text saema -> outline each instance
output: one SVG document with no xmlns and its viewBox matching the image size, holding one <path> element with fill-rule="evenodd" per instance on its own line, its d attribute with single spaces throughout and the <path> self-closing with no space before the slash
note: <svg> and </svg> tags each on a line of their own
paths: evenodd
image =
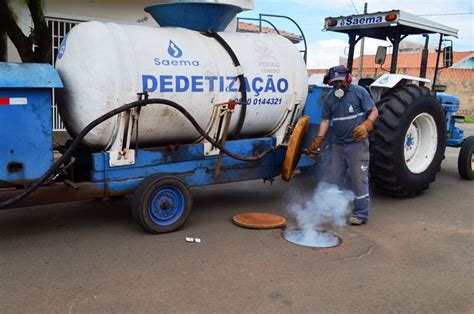
<svg viewBox="0 0 474 314">
<path fill-rule="evenodd" d="M 341 21 L 340 26 L 362 25 L 375 24 L 384 22 L 383 16 L 372 16 L 370 17 L 359 17 L 361 18 L 349 17 Z"/>
</svg>

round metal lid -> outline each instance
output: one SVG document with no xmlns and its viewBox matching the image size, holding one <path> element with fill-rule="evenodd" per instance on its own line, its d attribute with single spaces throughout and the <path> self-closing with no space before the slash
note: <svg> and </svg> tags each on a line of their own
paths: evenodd
<svg viewBox="0 0 474 314">
<path fill-rule="evenodd" d="M 256 229 L 266 229 L 281 228 L 286 226 L 286 219 L 283 217 L 278 215 L 266 213 L 242 213 L 244 214 L 239 214 L 233 217 L 233 223 L 239 226 L 247 228 Z"/>
<path fill-rule="evenodd" d="M 294 129 L 289 141 L 288 146 L 283 164 L 282 171 L 282 179 L 287 182 L 290 181 L 295 171 L 299 161 L 304 138 L 309 126 L 309 116 L 304 116 L 299 119 Z"/>
</svg>

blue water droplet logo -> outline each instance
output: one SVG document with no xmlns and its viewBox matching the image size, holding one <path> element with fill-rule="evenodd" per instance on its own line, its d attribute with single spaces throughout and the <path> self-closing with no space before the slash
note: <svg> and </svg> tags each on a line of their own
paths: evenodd
<svg viewBox="0 0 474 314">
<path fill-rule="evenodd" d="M 60 46 L 57 57 L 59 61 L 62 58 L 65 52 L 66 48 L 67 40 L 67 35 L 63 40 Z"/>
<path fill-rule="evenodd" d="M 180 58 L 183 54 L 182 50 L 172 41 L 170 39 L 168 50 L 169 55 L 174 58 Z"/>
<path fill-rule="evenodd" d="M 387 75 L 386 77 L 381 79 L 379 82 L 381 84 L 386 84 L 389 80 L 389 76 Z"/>
</svg>

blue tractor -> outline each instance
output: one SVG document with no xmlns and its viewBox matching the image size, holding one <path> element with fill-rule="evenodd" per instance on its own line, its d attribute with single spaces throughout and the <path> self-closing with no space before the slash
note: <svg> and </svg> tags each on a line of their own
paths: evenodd
<svg viewBox="0 0 474 314">
<path fill-rule="evenodd" d="M 378 78 L 359 78 L 358 84 L 364 86 L 371 94 L 379 110 L 379 117 L 371 138 L 371 176 L 375 189 L 386 194 L 401 196 L 413 196 L 428 188 L 430 183 L 434 181 L 437 173 L 441 168 L 446 146 L 461 147 L 458 164 L 459 173 L 463 179 L 474 180 L 473 165 L 473 155 L 474 137 L 464 138 L 464 131 L 456 126 L 456 121 L 465 118 L 456 114 L 460 106 L 459 98 L 444 92 L 446 87 L 437 84 L 440 69 L 452 66 L 452 41 L 444 39 L 449 36 L 456 37 L 458 30 L 399 10 L 392 11 L 349 16 L 329 17 L 325 19 L 325 30 L 348 34 L 349 39 L 348 68 L 352 70 L 356 43 L 365 37 L 391 41 L 393 48 L 390 69 Z M 397 74 L 399 43 L 409 35 L 423 35 L 426 39 L 421 61 L 419 77 Z M 305 111 L 311 117 L 311 130 L 314 135 L 320 121 L 318 116 L 326 87 L 316 78 L 313 82 L 314 87 L 309 96 Z M 432 34 L 439 34 L 439 39 L 435 72 L 430 90 L 425 85 L 431 82 L 426 78 L 428 55 L 428 39 Z M 380 46 L 377 51 L 376 63 L 383 67 L 387 53 L 387 47 Z M 439 63 L 442 54 L 443 66 Z M 304 165 L 309 163 L 302 161 Z"/>
</svg>

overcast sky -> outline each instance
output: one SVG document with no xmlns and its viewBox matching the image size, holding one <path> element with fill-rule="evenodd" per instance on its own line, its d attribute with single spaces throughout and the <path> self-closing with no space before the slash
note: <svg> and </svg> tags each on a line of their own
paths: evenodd
<svg viewBox="0 0 474 314">
<path fill-rule="evenodd" d="M 339 56 L 344 56 L 348 40 L 347 35 L 333 32 L 322 32 L 325 17 L 356 14 L 356 12 L 363 13 L 364 3 L 368 2 L 368 12 L 387 11 L 394 9 L 400 9 L 416 15 L 422 15 L 426 18 L 459 29 L 459 39 L 453 38 L 455 51 L 474 51 L 474 6 L 472 1 L 466 0 L 430 0 L 385 0 L 381 1 L 365 0 L 328 0 L 324 1 L 318 0 L 254 0 L 255 7 L 253 11 L 241 13 L 238 17 L 258 17 L 259 13 L 286 15 L 296 20 L 302 29 L 307 39 L 309 52 L 308 63 L 308 68 L 326 68 L 338 63 Z M 381 44 L 388 46 L 390 44 L 374 40 L 367 40 L 365 54 L 374 54 L 377 46 Z M 275 21 L 276 27 L 297 33 L 297 29 L 284 22 L 279 23 Z M 420 36 L 410 36 L 408 40 L 422 43 L 424 39 Z M 438 40 L 438 36 L 432 36 L 429 44 L 436 45 Z M 360 48 L 356 48 L 357 54 Z"/>
</svg>

